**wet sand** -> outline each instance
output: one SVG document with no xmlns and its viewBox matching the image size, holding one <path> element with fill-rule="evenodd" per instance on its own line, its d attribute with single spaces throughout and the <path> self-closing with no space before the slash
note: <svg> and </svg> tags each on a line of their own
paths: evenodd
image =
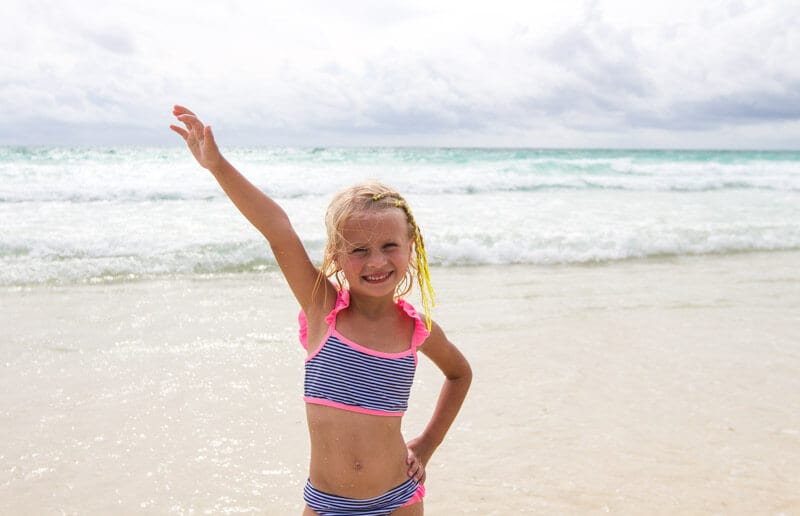
<svg viewBox="0 0 800 516">
<path fill-rule="evenodd" d="M 432 274 L 440 299 L 433 315 L 473 364 L 475 380 L 464 410 L 429 467 L 427 514 L 800 514 L 800 252 L 781 252 L 654 259 L 581 266 L 436 268 Z M 301 393 L 303 355 L 296 338 L 296 306 L 282 279 L 274 274 L 179 278 L 105 285 L 9 287 L 0 292 L 0 368 L 0 514 L 203 514 L 208 513 L 299 514 L 308 453 Z M 422 429 L 432 407 L 441 376 L 423 359 L 404 426 L 409 438 Z"/>
</svg>

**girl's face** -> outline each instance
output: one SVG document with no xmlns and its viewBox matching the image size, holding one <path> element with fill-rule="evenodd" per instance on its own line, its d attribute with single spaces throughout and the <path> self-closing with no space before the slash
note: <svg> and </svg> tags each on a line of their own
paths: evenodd
<svg viewBox="0 0 800 516">
<path fill-rule="evenodd" d="M 408 270 L 411 253 L 411 244 L 407 219 L 405 212 L 399 208 L 369 211 L 358 213 L 348 219 L 342 228 L 343 246 L 336 255 L 335 262 L 338 269 L 342 271 L 349 284 L 351 291 L 370 296 L 377 296 L 393 295 L 398 284 L 405 276 Z"/>
</svg>

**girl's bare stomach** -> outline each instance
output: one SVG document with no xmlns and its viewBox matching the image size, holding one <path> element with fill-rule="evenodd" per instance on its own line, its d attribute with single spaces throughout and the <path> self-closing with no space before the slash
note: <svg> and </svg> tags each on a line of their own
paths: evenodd
<svg viewBox="0 0 800 516">
<path fill-rule="evenodd" d="M 310 480 L 315 488 L 324 492 L 350 498 L 369 498 L 380 495 L 408 479 L 406 462 L 407 450 L 401 431 L 401 418 L 366 415 L 320 405 L 307 404 L 306 408 L 311 445 Z"/>
</svg>

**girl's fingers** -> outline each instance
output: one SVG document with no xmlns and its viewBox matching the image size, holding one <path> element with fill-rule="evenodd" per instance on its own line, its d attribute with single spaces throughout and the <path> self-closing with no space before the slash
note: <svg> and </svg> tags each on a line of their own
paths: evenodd
<svg viewBox="0 0 800 516">
<path fill-rule="evenodd" d="M 196 116 L 192 114 L 180 114 L 175 117 L 188 126 L 198 126 L 202 127 L 202 124 Z"/>
<path fill-rule="evenodd" d="M 180 127 L 174 125 L 170 125 L 169 128 L 178 134 L 185 140 L 188 138 L 189 133 L 184 129 Z"/>
<path fill-rule="evenodd" d="M 425 474 L 424 471 L 424 467 L 421 462 L 412 460 L 410 456 L 408 460 L 411 467 L 410 467 L 408 471 L 408 475 L 418 481 L 421 481 Z"/>
<path fill-rule="evenodd" d="M 198 140 L 203 139 L 204 135 L 204 127 L 201 121 L 193 115 L 187 115 L 179 115 L 177 118 L 186 125 L 188 132 Z"/>
<path fill-rule="evenodd" d="M 174 115 L 187 114 L 191 115 L 196 116 L 192 111 L 185 107 L 180 105 L 174 105 L 173 109 L 173 113 Z"/>
<path fill-rule="evenodd" d="M 211 132 L 209 127 L 205 127 L 203 124 L 192 111 L 185 107 L 180 105 L 174 105 L 173 112 L 177 119 L 185 125 L 187 130 L 185 137 L 183 133 L 179 133 L 186 139 L 192 136 L 197 140 L 201 141 L 208 137 L 213 139 Z"/>
</svg>

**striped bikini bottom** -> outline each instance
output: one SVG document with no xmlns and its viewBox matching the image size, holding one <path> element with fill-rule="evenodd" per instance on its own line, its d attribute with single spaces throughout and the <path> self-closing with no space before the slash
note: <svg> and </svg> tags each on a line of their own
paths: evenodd
<svg viewBox="0 0 800 516">
<path fill-rule="evenodd" d="M 384 516 L 390 514 L 395 509 L 421 501 L 425 494 L 425 487 L 414 480 L 409 480 L 379 496 L 367 499 L 354 499 L 328 494 L 320 491 L 313 487 L 309 479 L 306 484 L 304 491 L 304 500 L 309 507 L 322 516 Z"/>
</svg>

